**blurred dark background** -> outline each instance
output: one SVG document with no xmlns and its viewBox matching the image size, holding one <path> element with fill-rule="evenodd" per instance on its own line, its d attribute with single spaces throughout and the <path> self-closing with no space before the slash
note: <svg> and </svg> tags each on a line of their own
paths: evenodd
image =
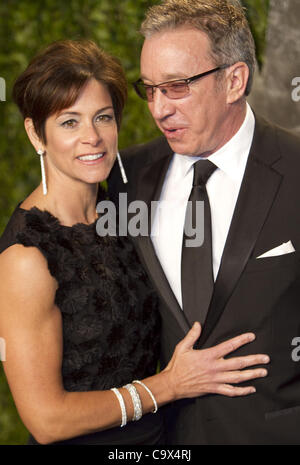
<svg viewBox="0 0 300 465">
<path fill-rule="evenodd" d="M 150 6 L 160 2 L 153 0 L 72 0 L 65 2 L 55 0 L 2 0 L 0 4 L 0 77 L 4 78 L 6 83 L 6 100 L 0 102 L 0 234 L 1 234 L 15 206 L 26 197 L 40 181 L 39 161 L 27 139 L 23 126 L 23 121 L 11 99 L 12 85 L 16 78 L 25 68 L 30 60 L 39 50 L 55 40 L 87 38 L 94 40 L 99 45 L 119 58 L 126 71 L 129 83 L 139 78 L 139 56 L 142 40 L 138 32 L 145 10 Z M 244 4 L 256 42 L 258 67 L 257 78 L 258 85 L 255 85 L 251 103 L 255 106 L 260 104 L 262 112 L 269 116 L 267 103 L 262 105 L 263 80 L 269 78 L 264 75 L 266 66 L 270 66 L 268 59 L 268 50 L 272 51 L 273 47 L 268 42 L 269 38 L 280 43 L 284 39 L 272 30 L 267 33 L 268 20 L 271 16 L 273 29 L 281 25 L 281 35 L 283 26 L 290 31 L 290 26 L 286 16 L 288 7 L 298 4 L 298 10 L 293 9 L 292 18 L 298 11 L 298 17 L 295 23 L 295 35 L 298 31 L 299 9 L 299 0 L 286 0 L 282 2 L 275 0 L 244 0 Z M 120 148 L 149 140 L 158 134 L 145 103 L 137 98 L 129 85 L 129 97 L 124 116 L 119 145 Z M 26 444 L 28 434 L 17 413 L 9 391 L 1 364 L 0 369 L 0 444 Z M 283 90 L 283 98 L 287 104 L 291 104 L 291 79 L 297 75 L 290 76 L 287 69 L 283 69 L 278 54 L 272 67 L 280 67 L 281 75 L 286 77 L 288 91 Z M 282 124 L 292 129 L 295 125 L 290 122 L 287 115 Z M 285 6 L 281 10 L 276 7 L 280 4 Z M 281 19 L 280 14 L 284 14 L 285 22 Z M 269 98 L 273 99 L 274 93 Z"/>
</svg>

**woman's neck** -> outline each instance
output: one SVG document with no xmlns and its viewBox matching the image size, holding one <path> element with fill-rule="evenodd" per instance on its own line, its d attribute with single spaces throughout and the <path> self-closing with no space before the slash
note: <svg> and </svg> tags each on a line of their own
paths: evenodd
<svg viewBox="0 0 300 465">
<path fill-rule="evenodd" d="M 89 224 L 93 223 L 97 218 L 96 209 L 96 205 L 98 190 L 98 184 L 85 185 L 85 184 L 72 189 L 60 188 L 57 185 L 54 190 L 53 186 L 49 185 L 47 194 L 45 197 L 43 194 L 41 185 L 36 188 L 25 200 L 21 205 L 22 208 L 27 209 L 34 207 L 36 207 L 42 210 L 46 210 L 59 219 L 60 223 L 66 226 L 71 226 L 78 223 Z"/>
</svg>

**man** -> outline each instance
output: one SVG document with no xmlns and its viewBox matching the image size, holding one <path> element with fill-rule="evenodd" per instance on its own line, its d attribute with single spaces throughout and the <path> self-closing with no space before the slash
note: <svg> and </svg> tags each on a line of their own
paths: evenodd
<svg viewBox="0 0 300 465">
<path fill-rule="evenodd" d="M 254 44 L 244 13 L 238 2 L 233 0 L 166 0 L 163 4 L 150 9 L 142 26 L 145 39 L 141 56 L 141 79 L 135 85 L 137 92 L 148 100 L 149 109 L 164 137 L 147 144 L 124 151 L 123 155 L 129 182 L 129 200 L 159 201 L 150 237 L 138 237 L 136 242 L 139 253 L 161 297 L 162 335 L 162 367 L 167 363 L 175 346 L 182 338 L 196 319 L 202 323 L 202 333 L 195 348 L 204 350 L 245 331 L 253 331 L 256 335 L 255 342 L 238 350 L 234 355 L 253 353 L 268 353 L 271 359 L 268 377 L 253 382 L 257 392 L 251 396 L 233 397 L 210 395 L 174 404 L 168 413 L 169 442 L 176 444 L 287 444 L 300 443 L 300 366 L 293 354 L 294 345 L 300 329 L 300 266 L 300 212 L 299 205 L 300 141 L 295 137 L 267 123 L 253 113 L 246 100 L 251 88 L 255 59 Z M 188 199 L 193 206 L 197 200 L 204 202 L 204 242 L 201 248 L 186 247 L 185 229 Z M 205 162 L 210 168 L 205 180 L 198 178 L 198 167 Z"/>
</svg>

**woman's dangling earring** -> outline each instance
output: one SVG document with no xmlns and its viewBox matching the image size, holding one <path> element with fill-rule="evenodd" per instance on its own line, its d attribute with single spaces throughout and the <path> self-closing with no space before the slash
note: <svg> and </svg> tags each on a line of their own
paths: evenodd
<svg viewBox="0 0 300 465">
<path fill-rule="evenodd" d="M 44 162 L 44 156 L 45 152 L 41 149 L 40 148 L 37 152 L 37 153 L 40 157 L 41 170 L 42 178 L 43 194 L 46 195 L 47 195 L 47 189 L 46 178 Z"/>
<path fill-rule="evenodd" d="M 123 164 L 120 156 L 119 152 L 117 152 L 117 158 L 123 181 L 124 184 L 128 183 L 128 181 Z"/>
</svg>

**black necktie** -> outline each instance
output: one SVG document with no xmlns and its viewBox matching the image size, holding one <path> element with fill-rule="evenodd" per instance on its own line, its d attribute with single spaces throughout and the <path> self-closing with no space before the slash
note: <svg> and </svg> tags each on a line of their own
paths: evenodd
<svg viewBox="0 0 300 465">
<path fill-rule="evenodd" d="M 211 233 L 211 218 L 209 201 L 206 189 L 206 183 L 211 175 L 217 167 L 213 163 L 208 160 L 200 160 L 194 164 L 194 174 L 193 185 L 189 199 L 185 220 L 185 228 L 183 236 L 181 274 L 182 294 L 183 310 L 191 324 L 198 320 L 203 325 L 205 320 L 212 295 L 214 282 L 213 279 Z M 191 238 L 191 227 L 197 230 L 196 235 Z M 199 242 L 204 238 L 204 242 L 199 246 Z M 196 207 L 198 210 L 198 218 L 196 215 Z M 187 241 L 191 241 L 189 245 Z"/>
</svg>

